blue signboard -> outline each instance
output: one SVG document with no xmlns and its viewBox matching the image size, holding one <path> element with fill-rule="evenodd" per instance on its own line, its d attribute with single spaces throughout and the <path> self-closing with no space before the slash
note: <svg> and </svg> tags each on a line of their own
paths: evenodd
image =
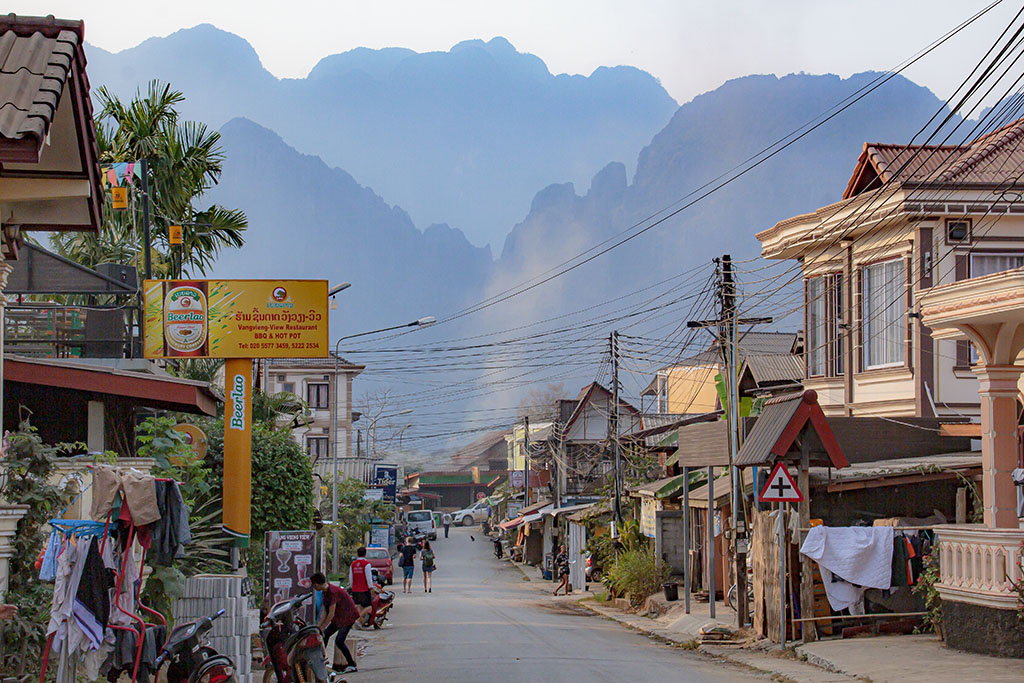
<svg viewBox="0 0 1024 683">
<path fill-rule="evenodd" d="M 382 500 L 388 503 L 392 503 L 396 502 L 398 483 L 397 478 L 398 470 L 398 466 L 393 464 L 375 464 L 374 469 L 373 488 L 378 488 L 383 490 Z"/>
</svg>

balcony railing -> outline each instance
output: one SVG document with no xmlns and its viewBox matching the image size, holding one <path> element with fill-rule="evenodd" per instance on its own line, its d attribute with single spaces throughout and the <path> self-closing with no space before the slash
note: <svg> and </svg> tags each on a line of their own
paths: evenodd
<svg viewBox="0 0 1024 683">
<path fill-rule="evenodd" d="M 940 579 L 935 586 L 943 599 L 1003 609 L 1017 609 L 1018 597 L 1012 585 L 1022 580 L 1021 569 L 1022 543 L 1024 539 L 1024 529 L 995 529 L 974 525 L 944 525 L 935 527 L 939 545 Z"/>
</svg>

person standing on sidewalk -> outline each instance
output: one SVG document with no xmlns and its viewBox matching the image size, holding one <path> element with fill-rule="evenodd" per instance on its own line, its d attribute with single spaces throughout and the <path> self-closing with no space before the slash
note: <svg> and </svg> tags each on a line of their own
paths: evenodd
<svg viewBox="0 0 1024 683">
<path fill-rule="evenodd" d="M 424 592 L 432 592 L 432 573 L 435 568 L 435 557 L 428 541 L 424 541 L 424 546 L 420 554 L 422 565 L 422 569 L 424 576 Z"/>
<path fill-rule="evenodd" d="M 453 520 L 452 516 L 448 513 L 444 513 L 443 517 L 444 537 L 447 538 L 449 537 L 449 530 Z"/>
<path fill-rule="evenodd" d="M 371 587 L 373 583 L 372 566 L 366 558 L 367 551 L 366 547 L 358 547 L 357 552 L 357 558 L 350 564 L 348 580 L 352 598 L 358 608 L 360 621 L 371 610 L 372 602 Z"/>
<path fill-rule="evenodd" d="M 408 537 L 401 550 L 401 556 L 399 564 L 403 570 L 403 593 L 411 593 L 411 589 L 414 572 L 414 564 L 418 549 L 412 537 Z"/>
<path fill-rule="evenodd" d="M 356 663 L 345 642 L 350 630 L 359 617 L 359 611 L 349 594 L 344 588 L 329 583 L 324 574 L 317 572 L 311 578 L 312 587 L 323 594 L 323 613 L 317 624 L 323 635 L 325 649 L 329 647 L 330 638 L 336 634 L 332 668 L 335 672 L 348 673 L 357 673 Z M 344 665 L 339 662 L 339 650 L 345 659 Z"/>
<path fill-rule="evenodd" d="M 554 561 L 555 570 L 561 582 L 557 588 L 553 591 L 553 595 L 558 595 L 559 590 L 564 590 L 564 594 L 567 595 L 570 593 L 569 584 L 569 561 L 566 547 L 564 544 L 559 547 L 559 552 Z"/>
</svg>

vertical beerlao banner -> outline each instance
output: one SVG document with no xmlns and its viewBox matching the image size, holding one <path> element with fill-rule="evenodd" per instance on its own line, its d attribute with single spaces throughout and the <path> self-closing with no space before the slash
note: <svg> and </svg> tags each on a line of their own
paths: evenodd
<svg viewBox="0 0 1024 683">
<path fill-rule="evenodd" d="M 397 482 L 398 466 L 394 464 L 374 464 L 373 488 L 378 488 L 383 490 L 382 500 L 387 503 L 395 504 L 397 496 Z"/>
<path fill-rule="evenodd" d="M 223 528 L 236 547 L 247 547 L 249 543 L 251 502 L 252 410 L 253 365 L 250 359 L 228 359 L 225 364 L 224 457 L 224 481 L 222 498 L 223 508 Z"/>
<path fill-rule="evenodd" d="M 207 358 L 321 358 L 329 356 L 327 280 L 144 280 L 144 357 L 152 359 L 182 357 Z"/>
</svg>

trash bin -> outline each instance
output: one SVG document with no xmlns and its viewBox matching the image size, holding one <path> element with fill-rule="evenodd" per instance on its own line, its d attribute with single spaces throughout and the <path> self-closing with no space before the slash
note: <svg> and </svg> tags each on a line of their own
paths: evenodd
<svg viewBox="0 0 1024 683">
<path fill-rule="evenodd" d="M 678 583 L 674 582 L 667 582 L 662 585 L 666 601 L 672 602 L 678 600 Z"/>
</svg>

